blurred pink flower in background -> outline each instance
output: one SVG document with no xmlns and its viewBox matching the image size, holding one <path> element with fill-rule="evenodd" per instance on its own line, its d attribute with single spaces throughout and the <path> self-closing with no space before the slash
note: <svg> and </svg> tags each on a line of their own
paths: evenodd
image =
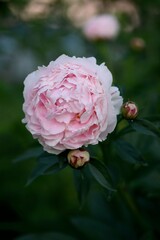
<svg viewBox="0 0 160 240">
<path fill-rule="evenodd" d="M 95 144 L 106 139 L 107 135 L 113 131 L 117 123 L 117 114 L 119 114 L 122 103 L 122 98 L 117 87 L 112 87 L 112 76 L 107 67 L 103 64 L 97 66 L 95 57 L 87 58 L 79 58 L 63 55 L 54 61 L 50 62 L 48 66 L 39 67 L 37 71 L 35 71 L 28 75 L 25 81 L 23 110 L 25 114 L 23 121 L 26 125 L 27 129 L 32 133 L 33 137 L 38 139 L 46 151 L 57 154 L 67 149 L 76 149 L 89 144 Z"/>
<path fill-rule="evenodd" d="M 115 16 L 110 14 L 105 14 L 101 15 L 95 16 L 89 19 L 84 25 L 83 30 L 84 34 L 89 40 L 108 39 L 114 39 L 118 35 L 120 28 L 119 22 Z"/>
</svg>

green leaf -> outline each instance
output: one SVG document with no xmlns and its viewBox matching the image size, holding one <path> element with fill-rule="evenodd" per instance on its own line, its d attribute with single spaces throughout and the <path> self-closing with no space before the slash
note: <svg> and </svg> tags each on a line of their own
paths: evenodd
<svg viewBox="0 0 160 240">
<path fill-rule="evenodd" d="M 74 169 L 73 171 L 74 177 L 75 185 L 77 192 L 78 199 L 80 204 L 81 209 L 82 208 L 88 195 L 88 194 L 90 187 L 90 183 L 89 179 L 86 174 L 84 170 L 85 169 L 77 170 Z"/>
<path fill-rule="evenodd" d="M 89 168 L 91 173 L 97 182 L 103 187 L 110 191 L 116 191 L 116 190 L 112 188 L 112 184 L 111 177 L 108 171 L 108 170 L 104 164 L 97 160 L 94 159 L 90 161 L 88 165 L 89 165 Z"/>
<path fill-rule="evenodd" d="M 134 147 L 129 143 L 121 139 L 119 139 L 114 142 L 115 148 L 116 146 L 117 153 L 121 158 L 121 159 L 126 161 L 130 163 L 134 163 L 134 164 L 138 163 L 145 166 L 147 165 L 144 160 L 141 154 L 138 150 L 138 149 Z"/>
<path fill-rule="evenodd" d="M 136 130 L 134 129 L 129 125 L 127 126 L 124 128 L 123 128 L 117 132 L 116 137 L 116 138 L 120 138 L 118 137 L 123 136 L 131 132 L 134 132 Z"/>
<path fill-rule="evenodd" d="M 99 144 L 95 145 L 89 145 L 87 148 L 88 152 L 89 150 L 90 156 L 90 157 L 96 159 L 100 160 L 103 159 L 103 153 L 101 148 Z"/>
<path fill-rule="evenodd" d="M 56 155 L 51 154 L 44 152 L 37 160 L 37 165 L 33 170 L 30 177 L 27 182 L 27 186 L 28 185 L 34 180 L 38 177 L 42 175 L 55 173 L 56 172 L 61 170 L 62 168 L 61 164 L 60 166 L 59 157 Z M 63 167 L 63 168 L 68 165 L 67 164 L 64 164 Z M 63 162 L 65 163 L 65 161 Z"/>
<path fill-rule="evenodd" d="M 148 135 L 159 137 L 160 137 L 160 130 L 151 122 L 145 119 L 137 119 L 133 121 L 129 121 L 130 124 L 132 128 L 138 132 Z"/>
<path fill-rule="evenodd" d="M 68 162 L 66 161 L 62 162 L 58 162 L 54 164 L 54 165 L 50 167 L 45 171 L 43 175 L 48 175 L 56 173 L 68 166 Z"/>
<path fill-rule="evenodd" d="M 21 155 L 12 161 L 14 162 L 14 163 L 26 160 L 33 158 L 37 158 L 39 156 L 44 152 L 42 148 L 41 147 L 37 147 L 37 148 L 30 149 L 25 152 Z"/>
</svg>

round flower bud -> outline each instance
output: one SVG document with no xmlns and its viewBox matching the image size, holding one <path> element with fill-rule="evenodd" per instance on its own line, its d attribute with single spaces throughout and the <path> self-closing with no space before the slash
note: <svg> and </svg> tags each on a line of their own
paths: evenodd
<svg viewBox="0 0 160 240">
<path fill-rule="evenodd" d="M 134 102 L 130 101 L 127 102 L 122 105 L 122 114 L 125 119 L 129 119 L 132 120 L 136 118 L 138 114 L 138 108 Z"/>
<path fill-rule="evenodd" d="M 76 149 L 78 150 L 71 150 L 68 154 L 67 156 L 68 160 L 69 163 L 72 167 L 77 168 L 84 166 L 88 161 L 89 163 L 90 157 L 90 156 L 88 152 L 84 150 Z"/>
<path fill-rule="evenodd" d="M 140 51 L 144 49 L 145 47 L 145 41 L 141 38 L 136 37 L 132 39 L 130 43 L 132 49 L 138 51 Z"/>
</svg>

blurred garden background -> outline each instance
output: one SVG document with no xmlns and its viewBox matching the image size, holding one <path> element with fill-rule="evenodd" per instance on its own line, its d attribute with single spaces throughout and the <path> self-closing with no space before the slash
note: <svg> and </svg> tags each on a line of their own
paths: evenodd
<svg viewBox="0 0 160 240">
<path fill-rule="evenodd" d="M 103 240 L 151 240 L 160 239 L 160 139 L 156 136 L 149 136 L 134 132 L 125 135 L 124 139 L 130 143 L 142 153 L 147 166 L 139 166 L 121 159 L 112 146 L 106 148 L 103 144 L 94 151 L 101 151 L 106 159 L 106 163 L 112 171 L 114 182 L 118 190 L 110 197 L 93 182 L 87 198 L 82 208 L 80 208 L 74 184 L 72 169 L 68 167 L 64 170 L 54 175 L 41 176 L 30 185 L 25 187 L 27 180 L 37 160 L 33 158 L 15 163 L 14 159 L 28 150 L 39 146 L 38 142 L 34 140 L 21 121 L 24 116 L 22 109 L 23 99 L 23 81 L 28 74 L 37 69 L 37 66 L 46 65 L 62 54 L 73 56 L 88 57 L 95 56 L 99 64 L 105 62 L 113 75 L 114 84 L 120 88 L 124 101 L 131 100 L 136 102 L 139 108 L 140 116 L 151 120 L 155 126 L 160 127 L 160 14 L 160 0 L 154 0 L 45 0 L 0 0 L 0 123 L 0 239 L 5 240 L 78 240 L 82 239 Z M 120 27 L 117 36 L 112 39 L 97 39 L 93 40 L 86 38 L 83 29 L 85 22 L 93 16 L 108 13 L 113 15 L 117 18 Z"/>
</svg>

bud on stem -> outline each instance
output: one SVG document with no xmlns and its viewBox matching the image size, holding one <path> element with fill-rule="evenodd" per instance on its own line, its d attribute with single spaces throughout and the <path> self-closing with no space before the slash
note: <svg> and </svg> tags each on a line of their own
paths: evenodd
<svg viewBox="0 0 160 240">
<path fill-rule="evenodd" d="M 138 51 L 142 51 L 145 47 L 145 41 L 141 38 L 136 37 L 132 39 L 130 43 L 131 46 L 133 50 Z"/>
<path fill-rule="evenodd" d="M 89 162 L 90 158 L 90 156 L 88 152 L 84 150 L 77 149 L 75 150 L 71 150 L 68 154 L 67 156 L 68 162 L 71 166 L 75 168 L 79 168 L 83 166 L 88 162 Z"/>
<path fill-rule="evenodd" d="M 122 114 L 125 119 L 132 120 L 136 118 L 138 114 L 138 109 L 137 105 L 133 102 L 131 101 L 129 101 L 123 104 L 121 109 L 122 113 Z"/>
</svg>

